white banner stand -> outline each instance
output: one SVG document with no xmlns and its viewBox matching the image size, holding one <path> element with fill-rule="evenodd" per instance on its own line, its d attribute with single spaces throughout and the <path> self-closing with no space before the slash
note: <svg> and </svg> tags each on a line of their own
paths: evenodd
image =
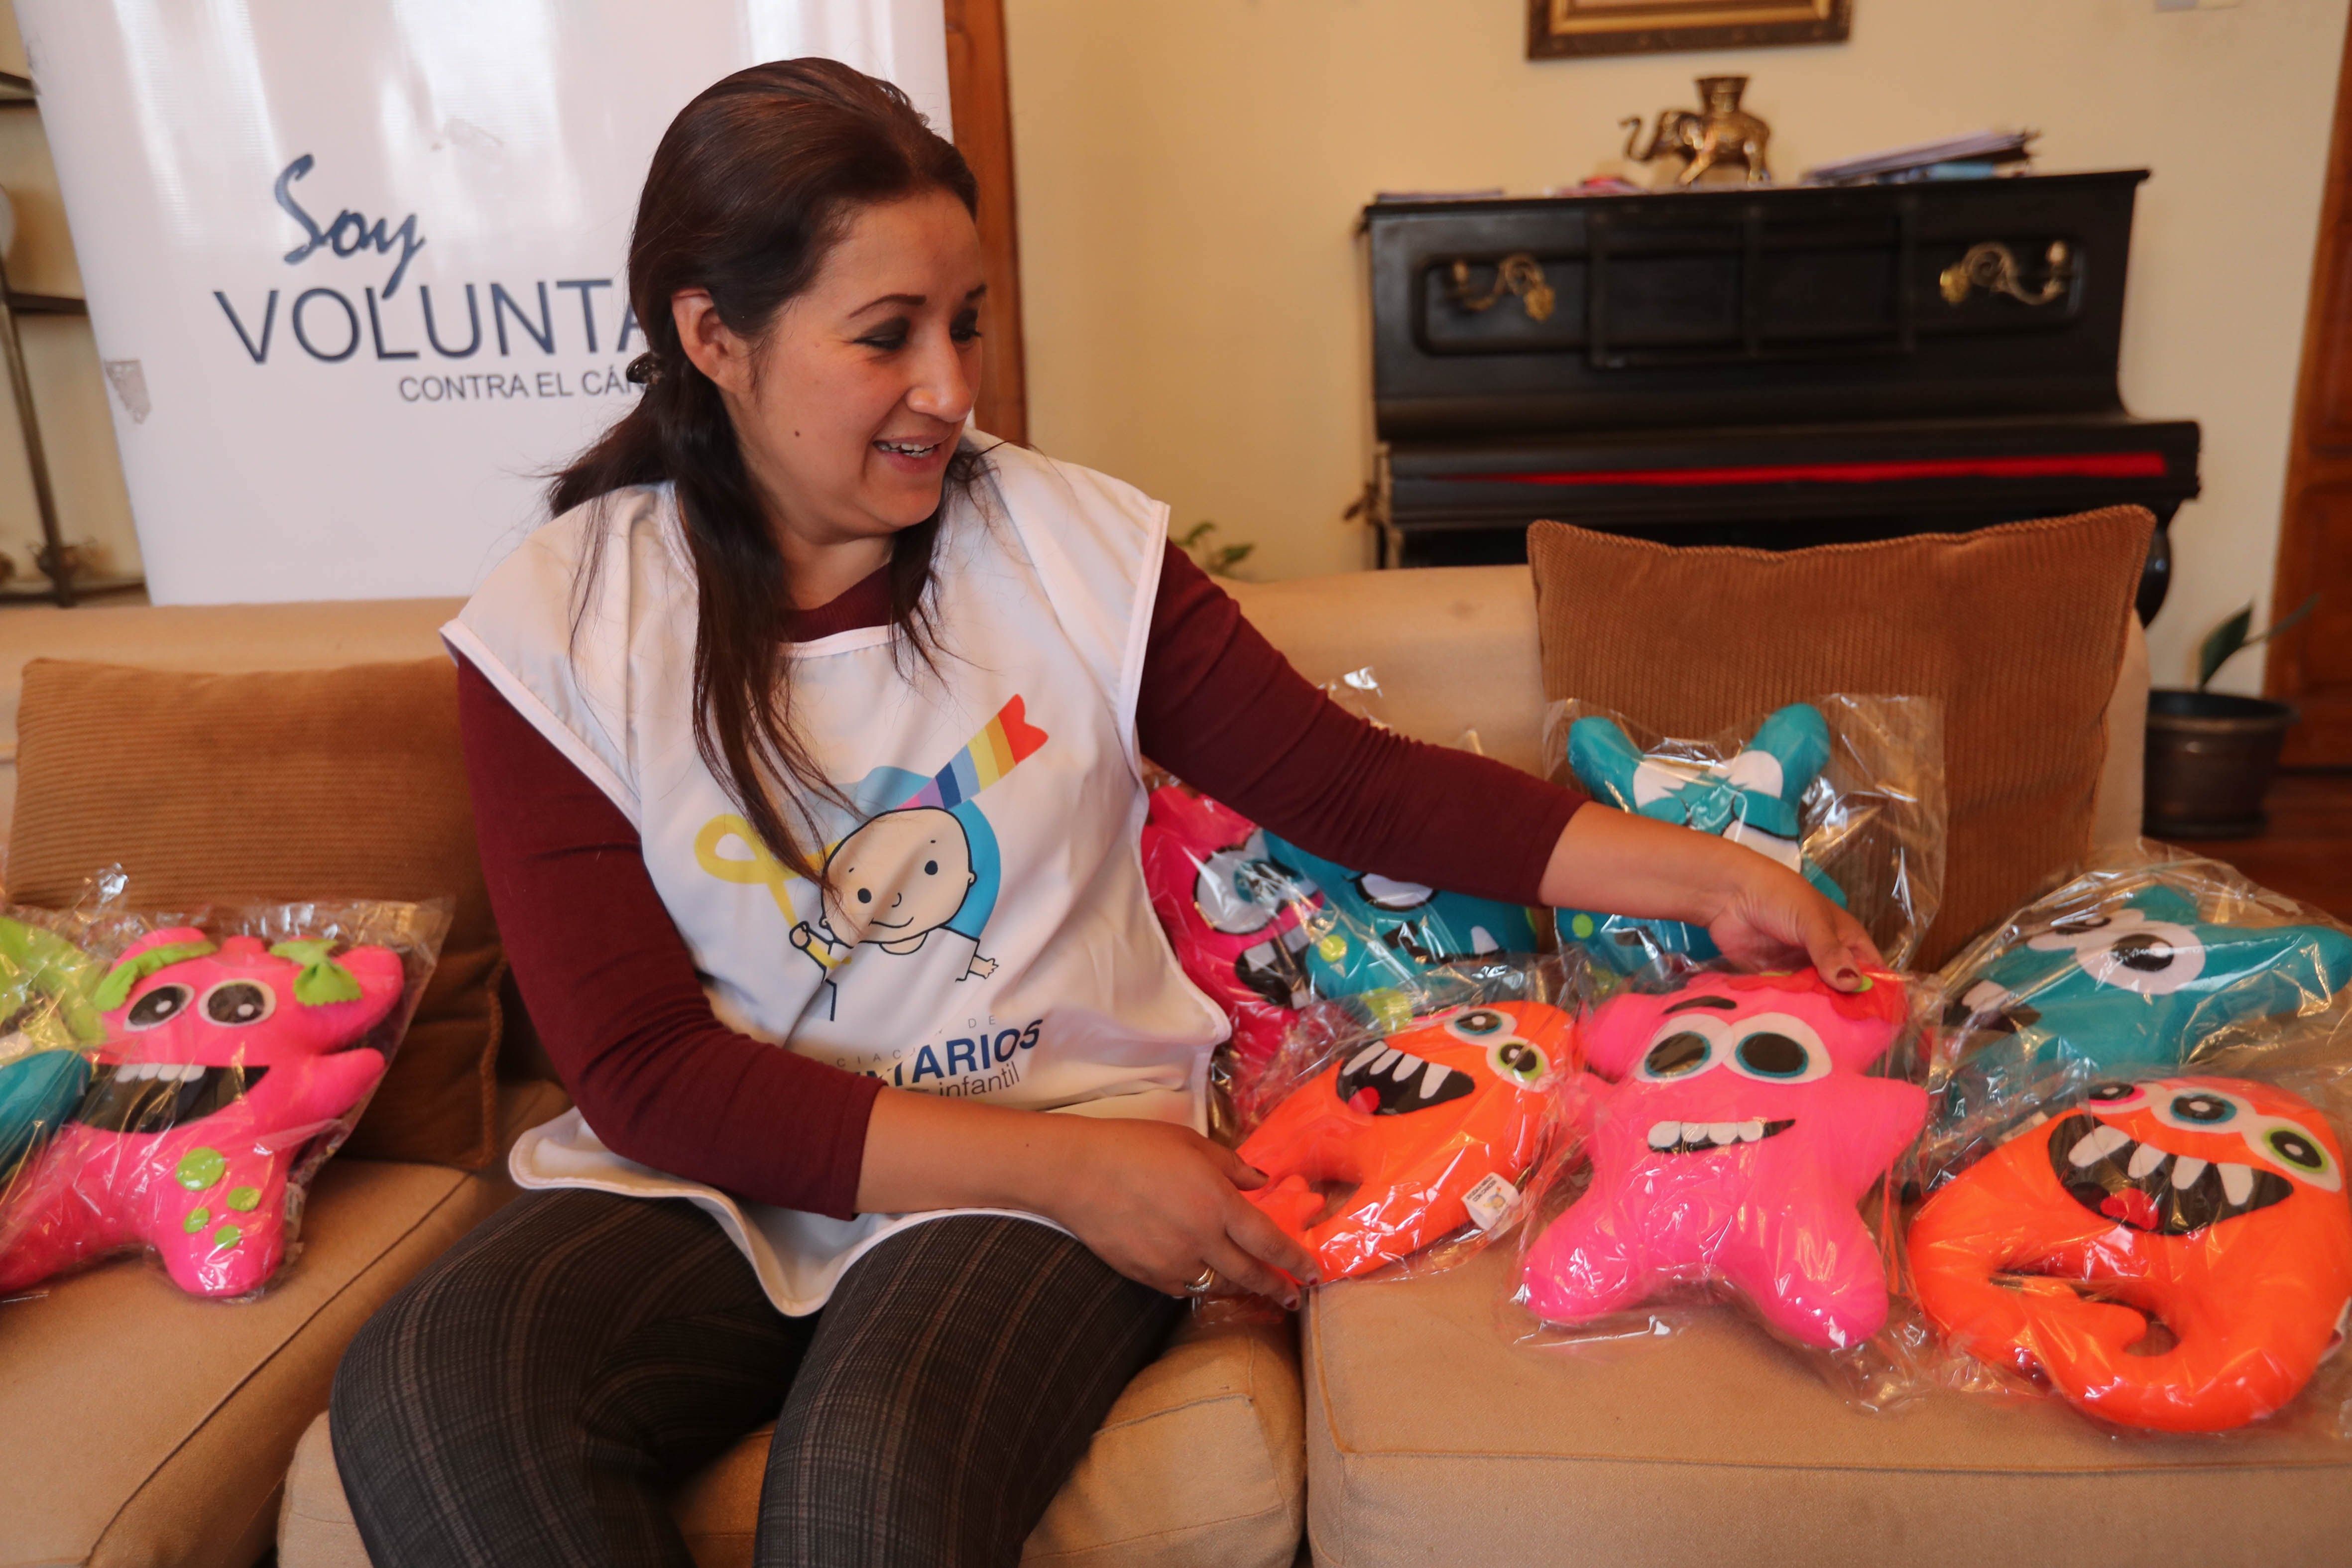
<svg viewBox="0 0 2352 1568">
<path fill-rule="evenodd" d="M 16 0 L 104 366 L 150 592 L 158 604 L 463 595 L 541 518 L 542 474 L 583 446 L 635 395 L 622 369 L 645 346 L 624 297 L 626 237 L 652 148 L 679 107 L 721 75 L 761 60 L 824 54 L 899 83 L 944 135 L 949 126 L 942 0 L 173 0 L 164 5 Z"/>
</svg>

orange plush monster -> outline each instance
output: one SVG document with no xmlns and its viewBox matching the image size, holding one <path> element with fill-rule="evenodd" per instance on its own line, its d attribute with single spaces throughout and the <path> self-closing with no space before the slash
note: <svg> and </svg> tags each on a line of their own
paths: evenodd
<svg viewBox="0 0 2352 1568">
<path fill-rule="evenodd" d="M 1573 1022 L 1566 1013 L 1537 1003 L 1511 1003 L 1459 1009 L 1360 1047 L 1293 1090 L 1240 1147 L 1239 1154 L 1271 1179 L 1248 1197 L 1315 1255 L 1327 1280 L 1360 1274 L 1412 1253 L 1461 1226 L 1475 1213 L 1487 1226 L 1503 1217 L 1516 1198 L 1516 1184 L 1537 1155 L 1553 1071 L 1574 1066 Z M 1317 1220 L 1328 1203 L 1318 1184 L 1353 1184 L 1355 1189 L 1328 1217 Z"/>
<path fill-rule="evenodd" d="M 1921 1209 L 1907 1233 L 1918 1302 L 1960 1348 L 1986 1362 L 2039 1372 L 2068 1400 L 2118 1424 L 2184 1432 L 2226 1430 L 2269 1415 L 2298 1394 L 2336 1342 L 2352 1291 L 2352 1212 L 2344 1191 L 2341 1151 L 2325 1120 L 2310 1104 L 2270 1085 L 2215 1077 L 2099 1084 L 2074 1110 L 2032 1125 L 1938 1191 Z M 2152 1319 L 2170 1333 L 2171 1346 L 2143 1354 Z"/>
</svg>

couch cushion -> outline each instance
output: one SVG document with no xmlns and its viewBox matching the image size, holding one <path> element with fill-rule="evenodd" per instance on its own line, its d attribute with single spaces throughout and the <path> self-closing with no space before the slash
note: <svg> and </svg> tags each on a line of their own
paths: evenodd
<svg viewBox="0 0 2352 1568">
<path fill-rule="evenodd" d="M 75 658 L 165 669 L 223 672 L 299 669 L 425 658 L 441 652 L 436 628 L 463 607 L 461 598 L 210 605 L 83 605 L 68 610 L 47 605 L 15 605 L 0 621 L 0 825 L 13 816 L 16 721 L 23 666 L 35 658 Z"/>
<path fill-rule="evenodd" d="M 345 1148 L 346 1157 L 430 1162 L 478 1169 L 495 1152 L 495 1070 L 502 956 L 479 867 L 457 729 L 454 666 L 443 658 L 318 671 L 207 675 L 45 659 L 26 665 L 19 716 L 19 783 L 5 883 L 17 902 L 56 909 L 73 904 L 90 873 L 116 862 L 130 874 L 130 901 L 142 909 L 184 909 L 204 901 L 358 898 L 454 900 L 453 920 L 436 968 L 401 1049 Z"/>
<path fill-rule="evenodd" d="M 214 1302 L 185 1297 L 143 1259 L 122 1259 L 56 1282 L 38 1294 L 0 1305 L 0 1431 L 9 1435 L 7 1464 L 0 1466 L 0 1568 L 89 1563 L 94 1568 L 247 1568 L 269 1543 L 278 1489 L 303 1428 L 326 1407 L 334 1367 L 363 1321 L 417 1271 L 514 1193 L 501 1176 L 473 1176 L 445 1166 L 337 1159 L 323 1168 L 309 1197 L 298 1255 L 257 1301 Z M 509 1089 L 500 1110 L 507 1138 L 562 1110 L 562 1090 L 537 1082 Z"/>
<path fill-rule="evenodd" d="M 1297 1547 L 1306 1503 L 1298 1367 L 1289 1323 L 1262 1320 L 1207 1329 L 1191 1325 L 1125 1389 L 1081 1462 L 1027 1542 L 1023 1562 L 1067 1568 L 1289 1568 Z M 333 1461 L 328 1425 L 322 1415 L 305 1436 L 288 1479 L 278 1542 L 278 1568 L 369 1568 Z M 692 1480 L 677 1500 L 676 1510 L 698 1568 L 749 1568 L 770 1434 L 761 1430 Z"/>
<path fill-rule="evenodd" d="M 1528 532 L 1547 696 L 1591 700 L 1670 735 L 1709 735 L 1811 694 L 1838 691 L 1931 696 L 1943 703 L 1949 837 L 1941 911 L 1924 940 L 1919 963 L 1935 968 L 1974 934 L 2022 904 L 2091 847 L 2113 697 L 2152 520 L 2143 509 L 2117 508 L 2066 518 L 2005 525 L 1960 535 L 1931 535 L 1789 551 L 1668 546 L 1539 521 Z"/>
<path fill-rule="evenodd" d="M 1376 715 L 1404 734 L 1442 744 L 1458 745 L 1466 731 L 1475 731 L 1482 752 L 1524 770 L 1540 773 L 1544 698 L 1537 656 L 1536 604 L 1532 581 L 1526 567 L 1501 565 L 1370 573 L 1268 584 L 1226 584 L 1250 622 L 1309 679 L 1321 684 L 1369 666 L 1381 689 Z"/>
<path fill-rule="evenodd" d="M 2352 1532 L 2352 1448 L 2323 1436 L 2263 1430 L 2208 1440 L 2110 1436 L 2054 1400 L 1944 1395 L 1885 1416 L 1853 1411 L 1808 1363 L 1728 1308 L 1705 1312 L 1680 1336 L 1576 1350 L 1520 1348 L 1497 1323 L 1517 1317 L 1501 1300 L 1515 1249 L 1499 1247 L 1452 1272 L 1409 1282 L 1349 1283 L 1315 1292 L 1305 1322 L 1310 1533 L 1317 1563 L 1339 1568 L 1444 1563 L 1678 1568 L 1694 1562 L 1813 1568 L 1979 1568 L 2004 1562 L 2193 1563 L 2207 1568 L 2343 1561 Z"/>
</svg>

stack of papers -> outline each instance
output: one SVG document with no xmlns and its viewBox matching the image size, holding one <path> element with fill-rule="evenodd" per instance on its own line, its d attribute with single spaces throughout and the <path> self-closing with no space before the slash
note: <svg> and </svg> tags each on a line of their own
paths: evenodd
<svg viewBox="0 0 2352 1568">
<path fill-rule="evenodd" d="M 2029 145 L 2039 134 L 2035 130 L 1986 131 L 1895 148 L 1815 167 L 1806 172 L 1804 179 L 1807 184 L 1849 184 L 1923 177 L 1922 172 L 1944 164 L 2002 165 L 2025 162 L 2032 157 Z"/>
</svg>

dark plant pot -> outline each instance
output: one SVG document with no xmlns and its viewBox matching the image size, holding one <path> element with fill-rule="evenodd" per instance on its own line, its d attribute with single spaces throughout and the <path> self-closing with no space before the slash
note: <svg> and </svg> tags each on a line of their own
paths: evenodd
<svg viewBox="0 0 2352 1568">
<path fill-rule="evenodd" d="M 2229 694 L 2158 689 L 2150 692 L 2146 747 L 2144 826 L 2149 836 L 2165 838 L 2239 837 L 2260 834 L 2268 821 L 2263 806 L 2286 734 L 2300 715 L 2290 704 Z"/>
</svg>

